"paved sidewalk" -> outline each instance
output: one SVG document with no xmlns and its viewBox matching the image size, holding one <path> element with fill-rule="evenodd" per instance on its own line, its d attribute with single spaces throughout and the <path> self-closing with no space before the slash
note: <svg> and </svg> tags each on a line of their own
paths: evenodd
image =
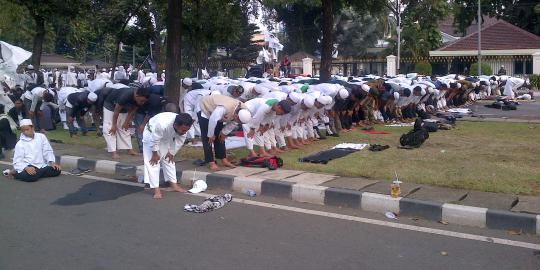
<svg viewBox="0 0 540 270">
<path fill-rule="evenodd" d="M 354 208 L 377 212 L 395 212 L 401 215 L 418 217 L 430 220 L 449 222 L 455 224 L 510 230 L 517 230 L 540 235 L 540 197 L 500 194 L 429 186 L 404 182 L 402 186 L 402 197 L 396 198 L 390 197 L 390 180 L 343 177 L 333 175 L 282 169 L 271 171 L 261 168 L 253 168 L 239 167 L 212 173 L 204 166 L 195 166 L 192 160 L 182 160 L 177 162 L 177 174 L 183 185 L 190 186 L 193 179 L 205 179 L 210 189 L 216 188 L 240 191 L 244 188 L 251 188 L 261 195 L 286 198 L 296 201 L 329 206 Z M 143 174 L 142 156 L 130 156 L 125 153 L 119 161 L 112 161 L 106 151 L 87 147 L 53 143 L 53 148 L 65 172 L 75 168 L 89 168 L 95 173 L 110 175 L 119 179 L 134 181 Z"/>
</svg>

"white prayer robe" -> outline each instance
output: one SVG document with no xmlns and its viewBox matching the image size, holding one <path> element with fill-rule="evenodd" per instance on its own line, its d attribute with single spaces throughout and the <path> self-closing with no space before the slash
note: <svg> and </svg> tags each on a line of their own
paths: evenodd
<svg viewBox="0 0 540 270">
<path fill-rule="evenodd" d="M 179 135 L 175 130 L 173 126 L 177 113 L 165 112 L 156 115 L 150 119 L 145 127 L 142 140 L 143 144 L 144 174 L 144 182 L 149 184 L 151 188 L 159 188 L 159 180 L 160 168 L 163 168 L 164 181 L 168 182 L 177 183 L 176 174 L 176 168 L 174 160 L 172 163 L 165 159 L 168 152 L 174 156 L 183 145 L 187 135 Z M 153 151 L 157 151 L 160 157 L 159 162 L 155 165 L 151 165 L 150 161 L 153 155 Z"/>
<path fill-rule="evenodd" d="M 40 168 L 46 167 L 48 163 L 55 162 L 55 156 L 52 148 L 48 140 L 44 134 L 36 132 L 33 139 L 21 133 L 20 139 L 17 143 L 14 150 L 13 165 L 14 169 L 19 173 L 23 171 L 25 167 L 31 165 Z"/>
</svg>

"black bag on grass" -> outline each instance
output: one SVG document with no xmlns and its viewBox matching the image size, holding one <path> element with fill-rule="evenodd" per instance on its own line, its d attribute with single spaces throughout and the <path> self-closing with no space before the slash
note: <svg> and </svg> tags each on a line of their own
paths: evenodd
<svg viewBox="0 0 540 270">
<path fill-rule="evenodd" d="M 400 142 L 401 146 L 407 146 L 416 148 L 421 146 L 429 137 L 429 134 L 427 130 L 423 127 L 422 126 L 422 121 L 419 117 L 415 122 L 414 129 L 405 134 L 403 134 L 400 138 Z"/>
<path fill-rule="evenodd" d="M 435 122 L 424 122 L 423 127 L 429 132 L 437 132 L 438 128 L 438 124 Z"/>
</svg>

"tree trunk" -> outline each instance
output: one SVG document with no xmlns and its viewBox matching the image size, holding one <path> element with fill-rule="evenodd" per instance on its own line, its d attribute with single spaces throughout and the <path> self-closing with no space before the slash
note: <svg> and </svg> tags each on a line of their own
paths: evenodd
<svg viewBox="0 0 540 270">
<path fill-rule="evenodd" d="M 168 0 L 167 31 L 166 58 L 166 81 L 165 96 L 167 97 L 168 101 L 177 104 L 182 96 L 183 97 L 185 93 L 181 93 L 181 78 L 179 78 L 181 63 L 181 39 L 182 7 L 182 0 Z"/>
<path fill-rule="evenodd" d="M 116 41 L 116 48 L 113 57 L 113 66 L 112 64 L 113 70 L 113 74 L 112 74 L 114 77 L 114 73 L 116 66 L 117 68 L 119 54 L 120 50 L 120 47 L 121 39 L 118 37 Z"/>
<path fill-rule="evenodd" d="M 33 15 L 36 26 L 36 32 L 34 36 L 33 44 L 32 63 L 35 69 L 35 70 L 39 69 L 41 62 L 42 49 L 45 36 L 45 22 L 44 18 L 38 15 Z"/>
<path fill-rule="evenodd" d="M 333 0 L 322 0 L 323 21 L 323 25 L 322 30 L 323 34 L 322 43 L 321 64 L 320 71 L 320 79 L 322 82 L 326 82 L 330 80 L 331 76 L 332 52 L 333 50 L 333 42 L 332 38 L 333 32 Z"/>
</svg>

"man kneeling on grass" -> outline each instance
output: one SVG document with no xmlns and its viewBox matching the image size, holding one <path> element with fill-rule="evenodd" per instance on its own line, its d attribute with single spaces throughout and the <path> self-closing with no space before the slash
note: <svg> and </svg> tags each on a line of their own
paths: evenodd
<svg viewBox="0 0 540 270">
<path fill-rule="evenodd" d="M 26 182 L 34 182 L 45 177 L 55 177 L 60 175 L 61 171 L 60 166 L 55 163 L 55 156 L 52 148 L 48 140 L 44 134 L 35 132 L 31 119 L 24 119 L 20 121 L 20 126 L 21 132 L 20 139 L 17 143 L 14 150 L 13 164 L 14 170 L 10 173 L 17 179 Z"/>
<path fill-rule="evenodd" d="M 186 134 L 191 127 L 193 120 L 189 114 L 185 113 L 178 114 L 169 112 L 164 112 L 156 115 L 149 120 L 145 127 L 143 134 L 144 181 L 150 185 L 150 188 L 154 189 L 154 199 L 161 199 L 162 195 L 159 186 L 160 167 L 163 167 L 163 172 L 164 180 L 171 183 L 171 191 L 180 192 L 185 192 L 185 190 L 178 186 L 176 176 L 176 169 L 174 157 L 177 152 L 183 145 L 187 135 Z"/>
</svg>

